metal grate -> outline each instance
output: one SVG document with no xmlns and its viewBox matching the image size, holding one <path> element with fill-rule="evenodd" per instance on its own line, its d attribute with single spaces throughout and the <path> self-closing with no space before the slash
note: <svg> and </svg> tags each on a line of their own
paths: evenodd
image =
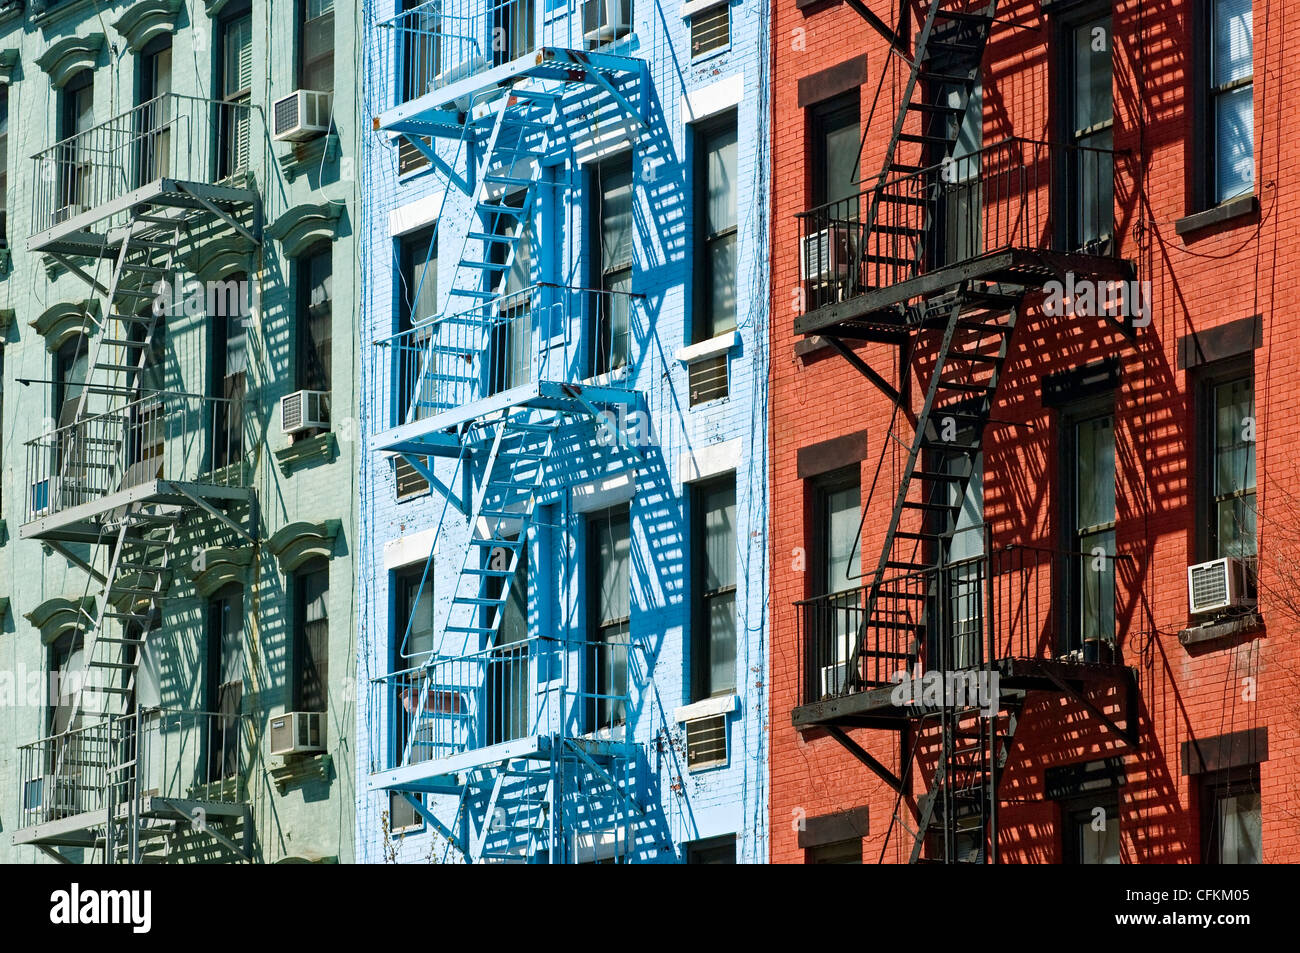
<svg viewBox="0 0 1300 953">
<path fill-rule="evenodd" d="M 430 489 L 428 482 L 405 457 L 400 457 L 395 460 L 394 469 L 396 481 L 396 495 L 398 500 L 428 493 Z M 423 461 L 427 464 L 427 458 Z"/>
<path fill-rule="evenodd" d="M 691 17 L 691 56 L 696 57 L 730 45 L 730 3 L 724 3 Z"/>
<path fill-rule="evenodd" d="M 729 396 L 728 361 L 726 353 L 711 357 L 702 359 L 690 364 L 688 371 L 689 377 L 690 405 L 693 406 Z"/>
<path fill-rule="evenodd" d="M 728 760 L 726 720 L 725 713 L 692 720 L 686 723 L 687 762 L 688 770 L 692 771 L 725 764 Z"/>
<path fill-rule="evenodd" d="M 299 102 L 301 97 L 295 94 L 281 99 L 274 104 L 274 131 L 278 135 L 299 125 Z"/>
<path fill-rule="evenodd" d="M 1221 560 L 1194 566 L 1191 571 L 1192 611 L 1197 611 L 1205 607 L 1217 607 L 1228 603 L 1228 591 L 1227 564 Z"/>
</svg>

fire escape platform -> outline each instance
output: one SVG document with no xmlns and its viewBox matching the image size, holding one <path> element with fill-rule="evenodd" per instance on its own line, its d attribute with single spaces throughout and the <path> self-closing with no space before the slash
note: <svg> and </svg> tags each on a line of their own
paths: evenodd
<svg viewBox="0 0 1300 953">
<path fill-rule="evenodd" d="M 1012 248 L 991 253 L 932 271 L 882 288 L 869 289 L 846 300 L 822 306 L 795 319 L 795 334 L 806 335 L 820 334 L 856 339 L 893 341 L 908 329 L 907 304 L 953 290 L 966 281 L 1017 286 L 1030 290 L 1039 289 L 1054 279 L 1064 283 L 1069 273 L 1101 281 L 1132 281 L 1136 275 L 1136 266 L 1131 260 L 1082 252 L 1057 252 L 1044 249 Z"/>
<path fill-rule="evenodd" d="M 566 738 L 559 746 L 552 735 L 530 735 L 517 739 L 468 750 L 446 757 L 435 758 L 373 773 L 369 779 L 370 791 L 397 791 L 447 793 L 462 787 L 458 777 L 479 768 L 514 761 L 535 761 L 544 762 L 563 757 L 565 746 L 577 748 L 594 760 L 634 757 L 638 746 L 628 742 L 588 738 Z"/>
<path fill-rule="evenodd" d="M 258 206 L 260 200 L 256 189 L 229 184 L 214 184 L 166 178 L 160 178 L 118 196 L 31 236 L 27 243 L 27 251 L 32 252 L 83 257 L 115 257 L 121 242 L 121 234 L 110 228 L 106 234 L 94 231 L 93 226 L 102 221 L 111 221 L 140 206 L 162 209 L 189 210 L 211 212 L 214 208 L 227 215 Z"/>
<path fill-rule="evenodd" d="M 644 75 L 646 68 L 644 60 L 628 56 L 555 47 L 542 47 L 506 63 L 472 72 L 467 76 L 384 111 L 375 120 L 376 129 L 392 132 L 459 138 L 464 122 L 464 105 L 477 94 L 495 88 L 504 89 L 514 81 L 529 79 L 582 83 L 597 82 L 606 84 L 627 77 Z"/>
<path fill-rule="evenodd" d="M 36 845 L 93 848 L 103 839 L 98 829 L 107 823 L 107 813 L 104 809 L 83 812 L 20 829 L 11 836 L 13 846 Z M 198 816 L 239 818 L 245 814 L 248 805 L 242 803 L 148 796 L 142 799 L 140 816 L 149 818 L 177 820 L 179 811 L 192 818 L 200 811 Z M 117 820 L 124 821 L 129 818 L 129 805 L 121 804 L 116 811 Z"/>
<path fill-rule="evenodd" d="M 792 724 L 799 731 L 830 727 L 852 728 L 861 727 L 900 730 L 910 727 L 917 718 L 940 711 L 939 707 L 922 705 L 897 706 L 892 698 L 897 686 L 891 684 L 795 707 L 792 712 Z M 1005 699 L 1028 692 L 1060 692 L 1062 683 L 1077 692 L 1101 686 L 1123 686 L 1131 681 L 1133 669 L 1121 664 L 1084 662 L 1067 659 L 1007 658 L 998 661 L 991 670 L 998 674 L 1000 695 Z M 979 676 L 982 669 L 972 668 L 954 674 Z"/>
<path fill-rule="evenodd" d="M 637 391 L 615 386 L 540 381 L 519 386 L 489 397 L 391 428 L 376 435 L 373 449 L 382 452 L 454 457 L 461 453 L 463 443 L 454 431 L 461 426 L 510 408 L 529 408 L 567 412 L 576 414 L 590 413 L 592 408 L 616 406 L 635 406 L 640 399 Z"/>
<path fill-rule="evenodd" d="M 197 498 L 214 506 L 252 500 L 256 491 L 250 487 L 233 486 L 160 479 L 151 479 L 137 485 L 23 524 L 19 527 L 19 538 L 79 543 L 98 543 L 102 537 L 101 518 L 112 511 L 134 503 L 170 505 L 193 507 Z"/>
</svg>

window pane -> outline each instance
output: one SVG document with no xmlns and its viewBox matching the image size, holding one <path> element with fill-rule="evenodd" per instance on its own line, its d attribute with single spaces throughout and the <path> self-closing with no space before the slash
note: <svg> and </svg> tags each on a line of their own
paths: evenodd
<svg viewBox="0 0 1300 953">
<path fill-rule="evenodd" d="M 1110 640 L 1114 637 L 1115 589 L 1114 558 L 1115 550 L 1115 534 L 1112 529 L 1102 532 L 1080 537 L 1080 545 L 1082 556 L 1078 557 L 1081 569 L 1080 582 L 1082 617 L 1081 631 L 1084 640 Z M 1103 555 L 1093 555 L 1099 550 Z"/>
<path fill-rule="evenodd" d="M 1238 79 L 1249 77 L 1253 74 L 1253 27 L 1251 11 L 1251 0 L 1214 0 L 1214 20 L 1212 80 L 1213 86 L 1220 87 Z"/>
<path fill-rule="evenodd" d="M 1080 842 L 1079 858 L 1081 864 L 1120 864 L 1120 832 L 1118 818 L 1107 811 L 1104 829 L 1099 831 L 1093 829 L 1093 823 L 1091 819 L 1080 821 L 1078 827 Z"/>
<path fill-rule="evenodd" d="M 1253 379 L 1241 379 L 1215 387 L 1215 496 L 1222 496 L 1255 487 L 1255 442 L 1246 438 L 1254 433 L 1254 419 Z"/>
<path fill-rule="evenodd" d="M 736 179 L 737 165 L 737 130 L 734 123 L 709 135 L 706 146 L 707 194 L 705 205 L 706 228 L 711 235 L 737 225 L 736 197 L 737 193 Z"/>
<path fill-rule="evenodd" d="M 630 263 L 632 258 L 632 171 L 630 162 L 621 162 L 600 169 L 601 210 L 600 227 L 602 272 L 607 272 Z"/>
<path fill-rule="evenodd" d="M 824 591 L 828 593 L 838 592 L 851 588 L 855 583 L 848 578 L 853 572 L 853 556 L 861 554 L 857 542 L 860 520 L 860 486 L 856 485 L 829 492 L 826 497 L 827 525 L 825 529 L 827 543 L 826 562 L 826 577 L 823 581 Z"/>
<path fill-rule="evenodd" d="M 1222 835 L 1221 862 L 1227 864 L 1259 864 L 1262 858 L 1262 827 L 1260 794 L 1251 792 L 1224 797 L 1220 801 L 1220 818 Z"/>
<path fill-rule="evenodd" d="M 733 691 L 735 687 L 736 616 L 734 590 L 710 597 L 708 620 L 709 668 L 709 694 L 715 695 Z"/>
<path fill-rule="evenodd" d="M 596 521 L 593 529 L 596 547 L 595 557 L 599 568 L 597 578 L 599 582 L 598 612 L 601 623 L 630 616 L 630 585 L 629 564 L 630 545 L 628 515 L 625 511 Z"/>
<path fill-rule="evenodd" d="M 1082 422 L 1076 426 L 1076 476 L 1077 498 L 1076 528 L 1080 529 L 1112 523 L 1115 518 L 1115 487 L 1114 440 L 1111 416 L 1106 416 Z"/>
<path fill-rule="evenodd" d="M 431 566 L 430 573 L 421 590 L 419 575 L 410 577 L 402 582 L 403 614 L 399 621 L 402 628 L 395 634 L 398 641 L 405 637 L 405 647 L 398 649 L 403 657 L 412 658 L 426 655 L 433 651 L 433 624 L 434 590 Z"/>
<path fill-rule="evenodd" d="M 826 130 L 824 144 L 825 202 L 839 201 L 862 192 L 862 184 L 856 181 L 858 169 L 859 134 L 857 114 L 845 114 L 832 126 Z"/>
<path fill-rule="evenodd" d="M 402 276 L 404 286 L 401 290 L 402 300 L 408 311 L 407 327 L 427 321 L 437 313 L 437 249 L 431 234 L 425 233 L 405 241 L 402 248 L 404 262 Z"/>
<path fill-rule="evenodd" d="M 1219 202 L 1252 191 L 1254 181 L 1253 132 L 1253 85 L 1247 85 L 1216 96 L 1215 109 L 1216 154 L 1215 158 L 1216 180 L 1216 197 Z"/>
<path fill-rule="evenodd" d="M 1105 17 L 1076 28 L 1074 45 L 1075 75 L 1074 125 L 1077 132 L 1113 118 L 1112 79 L 1111 18 Z"/>
<path fill-rule="evenodd" d="M 1256 556 L 1257 525 L 1255 493 L 1240 496 L 1216 503 L 1217 543 L 1217 556 Z"/>
<path fill-rule="evenodd" d="M 734 484 L 708 491 L 704 498 L 705 569 L 703 587 L 706 592 L 735 585 L 736 544 L 735 519 L 736 494 Z"/>
<path fill-rule="evenodd" d="M 252 82 L 252 40 L 251 15 L 245 15 L 225 25 L 224 45 L 225 59 L 224 63 L 222 92 L 224 97 L 230 97 L 251 88 Z"/>
<path fill-rule="evenodd" d="M 708 290 L 708 319 L 697 337 L 703 341 L 736 328 L 736 308 L 735 285 L 737 236 L 735 231 L 708 241 L 708 274 L 710 286 Z"/>
</svg>

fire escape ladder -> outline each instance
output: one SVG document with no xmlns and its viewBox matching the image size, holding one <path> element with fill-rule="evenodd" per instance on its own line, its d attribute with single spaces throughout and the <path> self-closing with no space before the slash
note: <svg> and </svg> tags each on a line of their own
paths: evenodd
<svg viewBox="0 0 1300 953">
<path fill-rule="evenodd" d="M 979 79 L 982 59 L 997 9 L 997 0 L 990 0 L 977 12 L 969 12 L 970 0 L 932 0 L 917 37 L 915 51 L 879 176 L 871 187 L 860 256 L 869 273 L 873 265 L 903 277 L 914 276 L 922 265 L 933 229 L 941 183 L 933 177 L 917 176 L 923 169 L 951 160 L 969 100 Z M 871 123 L 862 138 L 864 147 Z"/>
<path fill-rule="evenodd" d="M 936 326 L 943 328 L 929 382 L 903 466 L 879 561 L 869 579 L 863 616 L 849 666 L 850 678 L 861 680 L 862 660 L 873 656 L 872 635 L 884 629 L 909 628 L 916 640 L 907 660 L 915 661 L 925 633 L 924 624 L 914 616 L 894 618 L 906 594 L 886 587 L 888 577 L 924 571 L 936 555 L 945 553 L 955 531 L 967 488 L 974 473 L 1017 319 L 1019 295 L 959 290 L 927 302 L 919 311 L 919 335 Z M 923 470 L 923 455 L 945 460 L 946 465 Z"/>
</svg>

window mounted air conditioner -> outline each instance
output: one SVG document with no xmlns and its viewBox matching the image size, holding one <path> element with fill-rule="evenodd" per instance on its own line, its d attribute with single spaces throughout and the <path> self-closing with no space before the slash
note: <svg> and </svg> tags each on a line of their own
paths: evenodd
<svg viewBox="0 0 1300 953">
<path fill-rule="evenodd" d="M 583 26 L 584 40 L 589 44 L 596 45 L 606 43 L 625 35 L 630 31 L 631 11 L 632 5 L 631 0 L 583 0 Z"/>
<path fill-rule="evenodd" d="M 37 813 L 42 822 L 66 818 L 82 812 L 86 809 L 81 803 L 81 790 L 75 779 L 64 776 L 47 775 L 27 780 L 24 786 L 24 811 Z"/>
<path fill-rule="evenodd" d="M 1190 613 L 1194 615 L 1207 614 L 1238 607 L 1254 605 L 1254 601 L 1251 560 L 1237 557 L 1227 557 L 1188 566 L 1188 589 Z"/>
<path fill-rule="evenodd" d="M 321 752 L 325 750 L 321 713 L 313 712 L 292 712 L 272 719 L 270 723 L 270 749 L 272 755 L 285 755 Z"/>
<path fill-rule="evenodd" d="M 281 422 L 282 432 L 286 435 L 292 435 L 311 429 L 328 429 L 330 424 L 328 392 L 301 390 L 285 396 L 281 400 Z"/>
<path fill-rule="evenodd" d="M 296 90 L 291 94 L 276 101 L 273 106 L 273 138 L 277 141 L 300 141 L 313 138 L 328 131 L 331 115 L 331 93 L 309 90 Z"/>
<path fill-rule="evenodd" d="M 846 692 L 848 685 L 848 674 L 849 670 L 847 662 L 839 662 L 831 665 L 822 666 L 820 670 L 820 685 L 822 698 L 839 696 Z"/>
<path fill-rule="evenodd" d="M 801 280 L 807 282 L 826 283 L 842 279 L 848 275 L 851 261 L 851 254 L 848 230 L 842 227 L 830 227 L 804 237 L 801 252 Z"/>
</svg>

